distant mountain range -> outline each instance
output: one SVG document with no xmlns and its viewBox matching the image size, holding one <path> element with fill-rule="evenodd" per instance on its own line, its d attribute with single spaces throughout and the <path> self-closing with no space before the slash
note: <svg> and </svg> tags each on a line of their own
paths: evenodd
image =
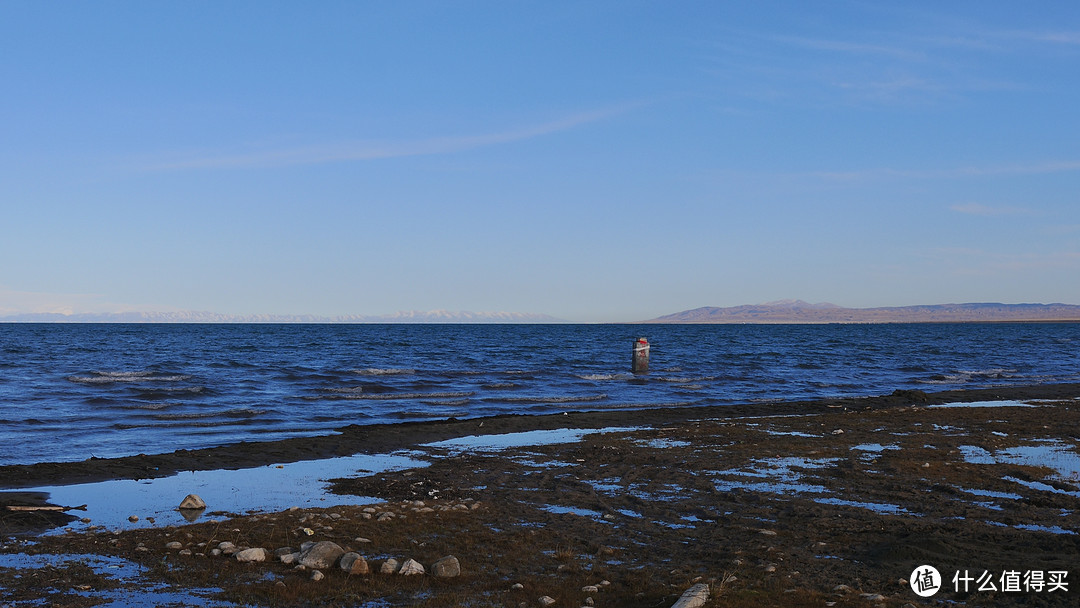
<svg viewBox="0 0 1080 608">
<path fill-rule="evenodd" d="M 777 302 L 729 307 L 703 307 L 671 314 L 647 321 L 645 323 L 846 323 L 909 323 L 964 322 L 1046 321 L 1080 321 L 1080 306 L 1064 304 L 1021 304 L 975 303 L 866 308 L 846 308 L 828 303 L 811 304 L 800 300 L 786 300 Z"/>
<path fill-rule="evenodd" d="M 403 311 L 386 315 L 350 315 L 336 316 L 259 314 L 255 315 L 233 315 L 199 311 L 153 312 L 87 313 L 77 314 L 43 313 L 22 314 L 0 317 L 0 322 L 81 323 L 562 323 L 566 321 L 546 315 L 530 313 L 504 312 L 435 311 Z"/>
</svg>

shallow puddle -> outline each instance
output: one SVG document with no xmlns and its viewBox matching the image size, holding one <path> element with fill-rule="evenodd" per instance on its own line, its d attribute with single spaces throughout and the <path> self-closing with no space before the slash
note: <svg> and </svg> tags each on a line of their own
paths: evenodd
<svg viewBox="0 0 1080 608">
<path fill-rule="evenodd" d="M 1040 407 L 1039 405 L 1015 400 L 1001 400 L 999 401 L 986 401 L 964 402 L 958 402 L 930 405 L 925 407 L 936 409 L 941 408 L 985 408 L 1008 407 L 1020 407 L 1029 408 Z"/>
<path fill-rule="evenodd" d="M 117 588 L 76 590 L 71 592 L 87 598 L 93 598 L 99 608 L 142 608 L 148 606 L 199 606 L 209 608 L 231 608 L 239 605 L 210 598 L 221 589 L 210 588 L 178 589 L 165 584 L 148 584 L 143 575 L 144 568 L 136 563 L 116 557 L 87 554 L 43 554 L 37 555 L 15 554 L 0 554 L 0 568 L 27 570 L 49 567 L 64 568 L 66 564 L 73 563 L 90 568 L 97 574 L 108 578 L 121 585 Z"/>
<path fill-rule="evenodd" d="M 968 464 L 1013 464 L 1037 467 L 1045 467 L 1053 469 L 1057 477 L 1064 479 L 1080 480 L 1080 455 L 1073 451 L 1069 445 L 1056 441 L 1045 441 L 1035 445 L 1017 446 L 996 451 L 992 453 L 978 446 L 958 446 Z"/>
<path fill-rule="evenodd" d="M 50 503 L 67 506 L 86 505 L 86 511 L 70 511 L 73 515 L 91 520 L 87 523 L 79 520 L 52 533 L 69 529 L 79 530 L 91 526 L 119 529 L 182 524 L 212 517 L 217 512 L 241 514 L 260 511 L 280 511 L 293 507 L 326 507 L 344 504 L 367 504 L 376 500 L 362 497 L 331 494 L 324 480 L 427 466 L 426 462 L 415 459 L 411 453 L 362 455 L 311 461 L 304 461 L 249 469 L 184 472 L 170 477 L 141 480 L 114 480 L 96 483 L 30 488 L 21 491 L 48 493 Z M 176 508 L 187 494 L 198 494 L 209 506 L 204 512 L 181 512 Z M 138 521 L 129 521 L 133 515 Z"/>
<path fill-rule="evenodd" d="M 484 452 L 501 451 L 506 449 L 554 445 L 579 442 L 584 436 L 599 433 L 628 432 L 642 429 L 638 427 L 607 427 L 598 429 L 559 429 L 528 431 L 512 433 L 484 435 L 473 435 L 424 444 L 419 447 L 444 449 L 455 455 L 467 452 L 484 451 Z"/>
</svg>

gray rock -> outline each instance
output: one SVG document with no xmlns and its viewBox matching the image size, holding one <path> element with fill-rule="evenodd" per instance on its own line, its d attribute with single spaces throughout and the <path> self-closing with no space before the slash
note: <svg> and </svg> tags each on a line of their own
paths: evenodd
<svg viewBox="0 0 1080 608">
<path fill-rule="evenodd" d="M 172 550 L 178 550 L 183 548 L 183 544 L 177 541 L 173 541 L 166 544 L 164 548 Z"/>
<path fill-rule="evenodd" d="M 367 574 L 371 571 L 366 559 L 354 552 L 349 552 L 342 555 L 339 562 L 339 567 L 344 571 L 353 575 L 358 575 Z"/>
<path fill-rule="evenodd" d="M 317 582 L 322 580 L 326 577 L 322 572 L 318 570 L 314 570 L 311 575 L 310 579 Z"/>
<path fill-rule="evenodd" d="M 331 541 L 320 541 L 302 551 L 298 560 L 300 564 L 312 569 L 323 569 L 332 567 L 345 552 L 340 546 Z"/>
<path fill-rule="evenodd" d="M 853 588 L 847 585 L 843 584 L 839 584 L 833 588 L 833 592 L 838 593 L 851 593 L 853 590 Z"/>
<path fill-rule="evenodd" d="M 425 570 L 422 564 L 412 559 L 407 559 L 401 566 L 398 572 L 399 575 L 420 575 L 425 574 Z"/>
<path fill-rule="evenodd" d="M 205 509 L 207 506 L 201 497 L 195 494 L 188 494 L 179 505 L 178 509 L 183 510 L 198 510 Z"/>
<path fill-rule="evenodd" d="M 442 558 L 433 563 L 431 567 L 432 573 L 437 577 L 449 578 L 460 576 L 460 564 L 458 559 L 454 556 L 450 555 Z"/>
<path fill-rule="evenodd" d="M 539 598 L 538 597 L 538 601 L 539 605 L 545 608 L 552 605 L 556 603 L 556 599 L 546 595 Z"/>
<path fill-rule="evenodd" d="M 300 552 L 296 552 L 292 553 L 284 554 L 278 556 L 279 561 L 283 564 L 288 565 L 292 565 L 296 564 L 301 554 Z"/>
<path fill-rule="evenodd" d="M 221 552 L 223 554 L 227 555 L 231 555 L 237 552 L 238 548 L 234 543 L 227 541 L 222 541 L 217 547 Z"/>
<path fill-rule="evenodd" d="M 599 590 L 597 586 L 593 585 L 588 585 L 590 586 L 586 586 L 582 587 L 581 591 L 584 593 L 597 593 Z"/>
<path fill-rule="evenodd" d="M 243 563 L 250 562 L 262 562 L 267 561 L 270 557 L 270 551 L 264 548 L 249 548 L 235 553 L 236 560 Z"/>
</svg>

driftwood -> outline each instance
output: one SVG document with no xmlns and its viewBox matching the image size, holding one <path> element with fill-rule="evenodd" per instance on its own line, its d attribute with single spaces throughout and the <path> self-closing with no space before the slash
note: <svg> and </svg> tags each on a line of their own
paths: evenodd
<svg viewBox="0 0 1080 608">
<path fill-rule="evenodd" d="M 51 512 L 61 512 L 73 510 L 87 511 L 87 504 L 79 506 L 67 506 L 45 505 L 36 505 L 32 506 L 22 505 L 7 505 L 3 507 L 9 511 L 28 512 L 38 512 L 42 511 Z"/>
</svg>

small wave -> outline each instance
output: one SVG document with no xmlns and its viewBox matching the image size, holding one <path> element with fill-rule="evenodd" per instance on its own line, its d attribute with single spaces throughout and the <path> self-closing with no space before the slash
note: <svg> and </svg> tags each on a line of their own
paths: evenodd
<svg viewBox="0 0 1080 608">
<path fill-rule="evenodd" d="M 159 376 L 154 372 L 149 371 L 127 372 L 106 372 L 96 371 L 87 376 L 79 376 L 75 375 L 67 377 L 69 381 L 77 383 L 90 384 L 128 383 L 149 382 L 178 382 L 190 379 L 191 375 L 175 375 Z"/>
<path fill-rule="evenodd" d="M 403 375 L 413 375 L 417 373 L 417 369 L 407 368 L 366 368 L 362 369 L 356 369 L 350 370 L 350 373 L 367 376 Z"/>
<path fill-rule="evenodd" d="M 359 394 L 364 392 L 364 387 L 360 386 L 356 386 L 352 387 L 348 387 L 326 388 L 318 389 L 322 392 L 338 394 Z"/>
<path fill-rule="evenodd" d="M 492 383 L 481 384 L 481 388 L 488 389 L 508 389 L 519 388 L 522 386 L 520 384 L 509 382 L 494 382 Z"/>
<path fill-rule="evenodd" d="M 700 378 L 678 377 L 660 377 L 656 379 L 662 382 L 664 382 L 679 384 L 686 384 L 695 382 L 700 381 Z"/>
<path fill-rule="evenodd" d="M 605 374 L 601 373 L 595 374 L 586 374 L 576 375 L 579 379 L 593 381 L 620 380 L 632 377 L 632 374 L 622 373 L 609 373 Z"/>
<path fill-rule="evenodd" d="M 430 400 L 421 400 L 420 403 L 427 405 L 446 407 L 449 406 L 455 407 L 468 405 L 471 400 L 467 399 Z"/>
<path fill-rule="evenodd" d="M 166 413 L 153 415 L 153 418 L 159 420 L 192 420 L 221 417 L 232 418 L 251 418 L 265 413 L 265 410 L 253 408 L 234 408 L 229 410 L 206 412 L 178 413 Z"/>
<path fill-rule="evenodd" d="M 318 397 L 306 397 L 309 399 L 336 399 L 359 400 L 410 400 L 452 398 L 470 397 L 475 394 L 470 391 L 463 391 L 459 392 L 421 392 L 405 393 L 351 394 L 336 394 L 332 396 Z"/>
<path fill-rule="evenodd" d="M 122 406 L 119 406 L 119 409 L 132 410 L 161 410 L 177 404 L 174 403 L 157 402 L 153 403 L 136 403 L 126 404 Z"/>
<path fill-rule="evenodd" d="M 499 400 L 514 403 L 534 403 L 538 404 L 545 403 L 570 403 L 599 401 L 608 399 L 608 394 L 600 394 L 598 395 L 568 396 L 550 397 L 508 397 Z"/>
</svg>

